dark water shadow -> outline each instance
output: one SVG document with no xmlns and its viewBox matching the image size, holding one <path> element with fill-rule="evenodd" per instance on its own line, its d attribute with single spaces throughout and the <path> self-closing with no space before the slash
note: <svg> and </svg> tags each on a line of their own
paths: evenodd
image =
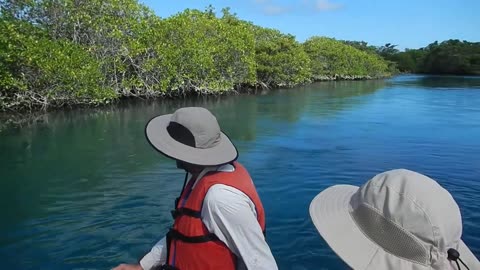
<svg viewBox="0 0 480 270">
<path fill-rule="evenodd" d="M 406 87 L 421 89 L 444 90 L 480 90 L 480 76 L 446 76 L 424 75 L 410 75 L 408 76 L 402 76 L 396 77 L 389 81 L 389 84 L 393 86 Z"/>
</svg>

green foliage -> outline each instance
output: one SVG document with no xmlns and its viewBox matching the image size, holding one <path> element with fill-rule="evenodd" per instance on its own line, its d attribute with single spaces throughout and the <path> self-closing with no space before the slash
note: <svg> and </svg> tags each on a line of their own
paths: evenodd
<svg viewBox="0 0 480 270">
<path fill-rule="evenodd" d="M 107 1 L 97 0 L 82 1 L 74 0 L 44 0 L 37 5 L 39 21 L 46 28 L 53 39 L 67 39 L 87 49 L 101 64 L 101 68 L 106 80 L 106 84 L 120 94 L 125 95 L 151 94 L 156 89 L 161 86 L 157 84 L 155 67 L 157 63 L 153 60 L 156 56 L 154 51 L 149 47 L 158 40 L 156 29 L 160 23 L 160 19 L 144 6 L 139 4 L 136 0 L 111 0 Z"/>
<path fill-rule="evenodd" d="M 448 40 L 439 44 L 435 43 L 430 44 L 427 48 L 423 49 L 424 55 L 421 62 L 418 66 L 418 71 L 422 73 L 445 74 L 457 74 L 480 75 L 480 42 L 473 43 L 471 42 L 455 40 Z"/>
<path fill-rule="evenodd" d="M 313 37 L 304 42 L 304 47 L 311 60 L 311 68 L 313 73 L 313 77 L 317 80 L 322 79 L 326 76 L 332 77 L 358 77 L 362 78 L 367 77 L 382 77 L 388 75 L 388 66 L 385 61 L 375 54 L 360 50 L 348 45 L 334 39 L 322 37 Z"/>
<path fill-rule="evenodd" d="M 292 86 L 309 82 L 311 78 L 310 64 L 310 60 L 300 44 L 295 40 L 294 36 L 282 34 L 277 30 L 253 26 L 255 34 L 256 45 L 255 45 L 257 69 L 257 76 L 259 81 L 269 86 Z"/>
<path fill-rule="evenodd" d="M 245 24 L 237 23 L 234 17 L 225 10 L 224 18 L 216 18 L 212 10 L 203 12 L 196 10 L 187 10 L 165 20 L 163 24 L 161 42 L 156 43 L 157 50 L 165 60 L 162 64 L 170 68 L 165 71 L 166 89 L 187 91 L 191 89 L 202 92 L 219 92 L 231 90 L 243 83 L 251 84 L 255 83 L 255 65 L 254 38 L 253 34 Z"/>
<path fill-rule="evenodd" d="M 364 41 L 355 41 L 341 40 L 341 42 L 345 44 L 353 47 L 357 49 L 371 53 L 377 53 L 378 48 L 377 47 L 372 45 L 368 45 L 368 43 Z"/>
<path fill-rule="evenodd" d="M 136 0 L 24 0 L 20 1 L 0 0 L 0 110 L 21 108 L 29 110 L 40 107 L 44 109 L 66 105 L 107 103 L 120 97 L 131 96 L 143 96 L 176 95 L 190 93 L 220 93 L 260 85 L 264 87 L 289 87 L 309 82 L 313 79 L 326 79 L 347 78 L 352 75 L 364 78 L 386 75 L 387 62 L 374 54 L 365 42 L 340 42 L 328 39 L 313 38 L 302 45 L 291 35 L 283 34 L 277 30 L 259 27 L 239 19 L 227 9 L 222 10 L 222 15 L 217 17 L 214 8 L 208 7 L 205 11 L 187 10 L 163 20 Z"/>
<path fill-rule="evenodd" d="M 81 102 L 88 100 L 94 103 L 102 102 L 107 98 L 111 98 L 116 95 L 109 89 L 102 86 L 103 77 L 100 71 L 99 63 L 80 47 L 66 40 L 51 40 L 44 31 L 24 22 L 0 20 L 0 91 L 4 109 L 8 107 L 45 107 L 49 105 L 62 106 L 68 104 L 70 100 L 77 100 Z"/>
<path fill-rule="evenodd" d="M 441 43 L 435 42 L 431 43 L 427 47 L 419 49 L 407 49 L 403 52 L 395 50 L 382 54 L 387 60 L 395 62 L 399 70 L 403 72 L 409 72 L 435 74 L 471 75 L 480 75 L 480 42 L 473 43 L 471 42 L 455 40 L 448 40 Z"/>
<path fill-rule="evenodd" d="M 413 50 L 407 49 L 403 52 L 398 52 L 388 57 L 389 60 L 395 63 L 399 71 L 404 72 L 418 72 L 419 68 L 418 66 L 420 62 L 422 62 L 425 55 L 424 51 L 422 50 Z"/>
<path fill-rule="evenodd" d="M 383 46 L 381 46 L 377 48 L 377 53 L 381 56 L 387 59 L 393 55 L 397 54 L 400 51 L 395 47 L 399 46 L 389 43 L 387 43 Z"/>
</svg>

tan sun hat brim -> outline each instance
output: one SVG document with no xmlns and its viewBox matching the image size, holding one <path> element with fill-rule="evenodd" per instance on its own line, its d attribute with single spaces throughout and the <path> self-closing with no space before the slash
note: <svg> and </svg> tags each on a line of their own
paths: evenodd
<svg viewBox="0 0 480 270">
<path fill-rule="evenodd" d="M 430 266 L 423 265 L 406 260 L 393 255 L 387 252 L 371 240 L 360 230 L 350 214 L 349 209 L 349 203 L 352 196 L 356 193 L 359 188 L 355 186 L 347 185 L 337 185 L 326 189 L 316 196 L 312 201 L 310 205 L 310 215 L 315 226 L 322 237 L 336 254 L 353 269 L 398 269 L 421 270 L 431 269 Z M 461 259 L 468 265 L 470 269 L 480 269 L 478 260 L 462 241 L 458 248 L 461 255 Z"/>
<path fill-rule="evenodd" d="M 145 129 L 146 138 L 151 145 L 157 150 L 166 156 L 173 159 L 183 161 L 192 164 L 204 166 L 215 166 L 230 163 L 238 158 L 238 153 L 236 148 L 227 135 L 221 133 L 219 143 L 213 147 L 206 149 L 197 148 L 188 146 L 177 141 L 171 137 L 167 130 L 172 114 L 156 116 L 148 122 Z"/>
<path fill-rule="evenodd" d="M 458 249 L 460 256 L 460 257 L 463 261 L 469 268 L 470 269 L 480 269 L 480 262 L 477 258 L 473 253 L 463 241 L 461 241 L 459 245 Z"/>
</svg>

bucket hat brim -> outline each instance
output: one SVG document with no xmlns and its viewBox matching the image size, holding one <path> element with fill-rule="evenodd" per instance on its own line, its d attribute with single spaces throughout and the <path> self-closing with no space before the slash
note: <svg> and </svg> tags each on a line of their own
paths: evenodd
<svg viewBox="0 0 480 270">
<path fill-rule="evenodd" d="M 328 188 L 316 196 L 311 202 L 309 211 L 313 222 L 317 230 L 333 251 L 346 263 L 353 269 L 401 269 L 422 270 L 432 269 L 430 266 L 418 264 L 398 257 L 389 253 L 367 237 L 359 228 L 350 213 L 350 201 L 352 197 L 357 191 L 359 187 L 348 185 L 337 185 Z M 461 255 L 461 259 L 465 262 L 470 269 L 480 269 L 478 260 L 468 248 L 462 240 L 457 249 Z M 456 269 L 455 265 L 452 269 Z"/>
<path fill-rule="evenodd" d="M 229 163 L 236 160 L 238 157 L 238 153 L 236 148 L 227 135 L 221 132 L 219 143 L 213 147 L 204 149 L 192 147 L 181 143 L 172 138 L 168 132 L 167 128 L 171 121 L 172 114 L 168 114 L 155 117 L 148 122 L 145 129 L 145 132 L 147 140 L 157 151 L 170 158 L 186 162 L 191 164 L 203 166 L 215 166 Z"/>
</svg>

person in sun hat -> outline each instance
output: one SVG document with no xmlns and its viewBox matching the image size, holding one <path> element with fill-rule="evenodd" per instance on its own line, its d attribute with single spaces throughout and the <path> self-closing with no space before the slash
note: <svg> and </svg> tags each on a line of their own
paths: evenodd
<svg viewBox="0 0 480 270">
<path fill-rule="evenodd" d="M 237 149 L 226 135 L 222 133 L 215 116 L 206 109 L 198 107 L 180 108 L 172 114 L 158 116 L 150 120 L 146 126 L 145 132 L 148 141 L 152 147 L 164 155 L 177 161 L 177 167 L 187 172 L 181 194 L 176 200 L 172 211 L 173 225 L 167 234 L 135 265 L 120 264 L 115 270 L 143 269 L 187 270 L 240 269 L 277 269 L 276 263 L 265 238 L 265 214 L 262 204 L 247 170 L 236 161 L 238 156 Z M 187 184 L 188 175 L 192 176 Z"/>
<path fill-rule="evenodd" d="M 377 175 L 360 187 L 348 185 L 335 185 L 323 191 L 314 198 L 310 205 L 310 214 L 313 222 L 322 237 L 338 256 L 353 269 L 407 269 L 418 270 L 435 269 L 480 269 L 480 264 L 478 260 L 461 239 L 462 231 L 462 222 L 459 208 L 452 196 L 435 181 L 421 174 L 407 170 L 401 169 L 388 171 Z"/>
</svg>

